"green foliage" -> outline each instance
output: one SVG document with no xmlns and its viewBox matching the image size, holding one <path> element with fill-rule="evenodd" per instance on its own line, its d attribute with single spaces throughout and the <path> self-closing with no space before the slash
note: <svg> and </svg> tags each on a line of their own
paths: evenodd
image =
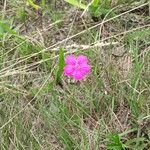
<svg viewBox="0 0 150 150">
<path fill-rule="evenodd" d="M 98 17 L 102 14 L 101 13 L 99 9 L 100 4 L 100 0 L 93 0 L 90 5 L 88 9 L 89 13 L 92 15 L 90 16 Z"/>
<path fill-rule="evenodd" d="M 17 49 L 19 54 L 21 55 L 19 56 L 24 56 L 33 54 L 34 53 L 39 52 L 41 49 L 41 47 L 35 44 L 31 43 L 25 39 L 23 39 L 15 38 L 15 41 L 17 45 L 19 45 Z M 20 44 L 21 43 L 23 44 Z"/>
<path fill-rule="evenodd" d="M 20 21 L 25 22 L 27 19 L 29 15 L 28 14 L 24 7 L 20 7 L 22 8 L 17 9 L 16 16 L 19 20 L 20 18 Z"/>
<path fill-rule="evenodd" d="M 148 143 L 148 141 L 144 138 L 140 137 L 142 138 L 137 137 L 132 139 L 127 140 L 126 144 L 125 142 L 125 147 L 129 149 L 133 150 L 137 149 L 135 150 L 143 150 L 147 147 Z"/>
<path fill-rule="evenodd" d="M 27 0 L 28 4 L 34 8 L 34 9 L 39 10 L 41 7 L 39 5 L 35 4 L 33 0 Z"/>
<path fill-rule="evenodd" d="M 125 140 L 127 141 L 121 142 L 123 141 L 121 136 L 120 136 L 117 134 L 110 134 L 108 137 L 108 142 L 107 149 L 110 150 L 123 150 L 127 149 L 136 150 L 134 149 L 139 150 L 144 150 L 146 148 L 149 143 L 145 138 L 135 137 L 137 138 L 129 139 Z"/>
<path fill-rule="evenodd" d="M 100 3 L 100 0 L 92 0 L 91 5 L 94 7 L 98 7 Z"/>
<path fill-rule="evenodd" d="M 102 15 L 106 15 L 110 10 L 110 2 L 112 1 L 108 0 L 103 1 L 99 0 L 92 0 L 92 1 L 89 6 L 88 4 L 87 6 L 83 4 L 76 0 L 64 0 L 67 2 L 71 4 L 76 7 L 81 8 L 79 9 L 84 9 L 84 11 L 87 7 L 88 9 L 89 14 L 93 17 L 100 17 Z M 114 16 L 114 13 L 111 12 L 110 14 Z"/>
<path fill-rule="evenodd" d="M 41 6 L 44 7 L 46 6 L 46 0 L 41 0 Z"/>
<path fill-rule="evenodd" d="M 112 9 L 111 6 L 112 0 L 91 0 L 91 2 L 87 5 L 85 5 L 78 0 L 63 0 L 65 1 L 76 7 L 80 8 L 81 9 L 85 9 L 83 10 L 87 9 L 89 14 L 93 17 L 99 17 L 104 16 L 108 14 L 110 14 L 106 17 L 114 17 L 116 15 L 114 11 L 110 10 Z M 116 3 L 116 5 L 124 4 L 125 3 L 130 4 L 135 1 L 129 0 L 126 1 L 122 0 L 118 0 Z"/>
<path fill-rule="evenodd" d="M 79 0 L 63 0 L 65 1 L 76 7 L 80 8 L 81 9 L 86 9 L 86 5 L 82 4 Z"/>
<path fill-rule="evenodd" d="M 110 11 L 111 9 L 111 5 L 110 7 L 111 1 L 110 0 L 106 0 L 102 1 L 98 0 L 93 0 L 90 6 L 89 5 L 89 9 L 88 9 L 91 16 L 94 17 L 99 17 L 103 15 L 104 16 L 108 14 L 109 14 L 108 17 L 114 17 L 115 15 L 116 14 L 112 11 Z"/>
<path fill-rule="evenodd" d="M 150 39 L 150 29 L 149 28 L 145 28 L 147 29 L 139 30 L 135 31 L 126 35 L 125 40 L 127 46 L 131 45 L 130 46 L 130 50 L 133 50 L 131 51 L 134 56 L 136 53 L 137 52 L 133 51 L 135 48 L 135 47 L 139 46 L 141 42 L 143 42 L 145 46 L 146 43 L 147 45 L 150 44 L 149 37 Z"/>
<path fill-rule="evenodd" d="M 114 17 L 116 15 L 112 10 L 110 13 L 110 9 L 109 9 L 102 7 L 103 8 L 99 7 L 93 7 L 92 5 L 90 6 L 89 7 L 89 12 L 92 17 L 99 17 L 103 15 L 104 16 L 108 14 L 110 14 L 107 16 L 111 17 Z"/>
<path fill-rule="evenodd" d="M 63 128 L 59 134 L 59 137 L 63 144 L 67 146 L 64 148 L 70 150 L 74 149 L 74 144 L 75 146 L 74 142 L 75 144 L 73 137 L 72 138 L 68 131 L 64 128 L 64 130 Z"/>
<path fill-rule="evenodd" d="M 68 25 L 68 13 L 65 8 L 59 10 L 55 8 L 55 1 L 58 7 L 62 8 L 62 1 L 54 0 L 32 0 L 43 8 L 46 13 L 42 16 L 43 24 L 43 31 L 39 26 L 39 20 L 37 12 L 32 7 L 26 15 L 27 5 L 21 1 L 15 0 L 8 0 L 7 3 L 6 11 L 0 11 L 2 18 L 0 26 L 0 92 L 0 125 L 1 141 L 0 146 L 2 150 L 13 149 L 31 149 L 36 150 L 45 149 L 49 150 L 53 149 L 80 150 L 99 150 L 103 149 L 114 150 L 147 150 L 150 146 L 150 132 L 149 125 L 150 111 L 149 101 L 150 91 L 149 87 L 150 83 L 149 77 L 150 69 L 150 50 L 149 46 L 150 42 L 150 29 L 145 29 L 127 34 L 124 44 L 121 39 L 113 38 L 106 42 L 120 41 L 119 45 L 123 44 L 127 51 L 125 56 L 130 55 L 132 61 L 132 65 L 126 77 L 122 76 L 122 68 L 117 67 L 119 58 L 122 62 L 122 57 L 115 57 L 111 55 L 113 45 L 100 48 L 91 48 L 85 51 L 78 50 L 77 54 L 82 54 L 88 56 L 92 70 L 91 74 L 84 81 L 72 83 L 67 80 L 63 80 L 63 89 L 55 84 L 61 81 L 64 64 L 64 53 L 63 49 L 59 49 L 59 53 L 51 51 L 49 47 L 56 47 L 63 44 L 59 44 L 57 37 L 61 35 L 69 37 L 84 30 L 80 25 L 75 23 L 71 31 Z M 97 29 L 87 30 L 87 33 L 77 36 L 66 43 L 72 42 L 89 45 L 91 43 L 99 41 L 99 38 L 105 38 L 106 35 L 100 34 Z M 110 9 L 110 5 L 109 1 L 95 0 L 89 8 L 94 9 L 90 14 L 98 17 L 108 13 Z M 127 24 L 125 28 L 119 24 L 112 24 L 108 21 L 107 26 L 109 37 L 125 31 L 126 29 L 133 30 Z M 41 38 L 34 40 L 28 40 L 34 38 L 35 33 L 39 34 L 39 30 Z M 62 19 L 64 20 L 59 25 L 53 22 Z M 128 2 L 123 0 L 118 0 L 118 4 Z M 37 19 L 30 17 L 33 11 Z M 94 25 L 85 22 L 87 28 Z M 120 23 L 123 16 L 117 19 Z M 52 46 L 56 40 L 58 45 Z M 29 23 L 31 28 L 26 30 Z M 140 22 L 137 26 L 145 24 Z M 118 49 L 118 44 L 113 47 Z M 17 16 L 13 17 L 15 11 Z M 56 65 L 56 58 L 58 58 L 58 62 Z M 87 4 L 85 0 L 81 2 Z M 13 20 L 13 25 L 9 20 Z M 66 35 L 70 31 L 69 36 Z M 108 52 L 110 57 L 107 57 Z M 143 18 L 146 17 L 142 14 Z M 45 44 L 42 48 L 43 43 Z M 28 104 L 28 106 L 24 108 Z"/>
<path fill-rule="evenodd" d="M 61 81 L 61 76 L 62 78 L 63 71 L 65 64 L 64 51 L 62 48 L 60 48 L 59 53 L 59 58 L 57 72 L 56 77 L 56 81 L 57 83 Z"/>
<path fill-rule="evenodd" d="M 3 37 L 4 34 L 7 33 L 14 35 L 17 33 L 11 28 L 9 24 L 3 21 L 0 21 L 0 38 Z"/>
<path fill-rule="evenodd" d="M 47 60 L 49 61 L 45 61 L 43 64 L 43 68 L 44 66 L 45 70 L 50 71 L 52 64 L 51 60 L 48 60 L 50 58 L 51 54 L 46 52 L 42 52 L 41 55 L 42 59 L 41 57 L 42 60 Z"/>
<path fill-rule="evenodd" d="M 141 101 L 137 101 L 138 97 L 136 91 L 137 89 L 137 91 L 141 89 L 142 71 L 142 70 L 144 66 L 145 62 L 142 61 L 139 56 L 141 52 L 141 50 L 148 46 L 150 43 L 149 41 L 150 37 L 150 29 L 142 29 L 144 30 L 135 31 L 131 33 L 126 35 L 125 40 L 126 46 L 128 49 L 130 53 L 133 60 L 134 60 L 133 63 L 132 72 L 136 72 L 133 74 L 131 72 L 131 80 L 130 84 L 134 88 L 129 91 L 130 95 L 127 99 L 128 102 L 134 116 L 138 118 L 138 117 L 140 114 L 141 110 L 139 106 L 140 106 Z M 147 56 L 148 55 L 145 55 L 145 59 Z"/>
<path fill-rule="evenodd" d="M 109 144 L 107 146 L 108 150 L 124 150 L 124 146 L 120 139 L 120 138 L 118 134 L 112 134 L 108 136 Z"/>
</svg>

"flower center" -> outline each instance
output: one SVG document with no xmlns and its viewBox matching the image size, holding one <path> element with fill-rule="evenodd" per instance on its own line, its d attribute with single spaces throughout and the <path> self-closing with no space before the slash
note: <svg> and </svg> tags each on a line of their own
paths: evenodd
<svg viewBox="0 0 150 150">
<path fill-rule="evenodd" d="M 80 69 L 80 64 L 79 66 L 78 62 L 76 62 L 75 67 L 76 69 Z"/>
</svg>

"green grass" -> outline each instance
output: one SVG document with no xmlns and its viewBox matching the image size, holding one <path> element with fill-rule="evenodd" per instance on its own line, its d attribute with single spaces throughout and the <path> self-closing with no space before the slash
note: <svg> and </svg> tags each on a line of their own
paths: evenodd
<svg viewBox="0 0 150 150">
<path fill-rule="evenodd" d="M 98 26 L 97 25 L 102 19 L 98 22 L 94 22 L 89 15 L 82 19 L 80 19 L 82 12 L 78 11 L 62 1 L 54 1 L 48 2 L 44 0 L 35 3 L 43 9 L 37 11 L 31 5 L 27 5 L 26 1 L 8 0 L 5 7 L 3 3 L 5 1 L 0 2 L 0 149 L 5 150 L 13 149 L 16 150 L 24 150 L 28 149 L 39 150 L 104 150 L 148 150 L 150 147 L 150 51 L 150 30 L 149 17 L 148 13 L 141 13 L 142 9 L 149 9 L 141 4 L 141 11 L 133 4 L 134 12 L 127 12 L 121 15 L 117 7 L 114 19 L 105 18 L 105 23 Z M 66 53 L 83 54 L 89 57 L 91 67 L 92 71 L 85 81 L 75 82 L 62 75 L 63 57 Z M 93 46 L 94 43 L 104 42 L 108 46 Z M 78 48 L 73 47 L 68 49 L 67 47 L 75 43 Z M 86 45 L 89 45 L 89 49 L 83 50 Z M 97 27 L 90 29 L 88 29 L 96 24 Z M 132 16 L 138 16 L 139 20 L 137 20 Z M 122 49 L 126 53 L 119 54 Z M 112 44 L 117 41 L 119 44 Z M 117 55 L 116 53 L 121 46 Z"/>
</svg>

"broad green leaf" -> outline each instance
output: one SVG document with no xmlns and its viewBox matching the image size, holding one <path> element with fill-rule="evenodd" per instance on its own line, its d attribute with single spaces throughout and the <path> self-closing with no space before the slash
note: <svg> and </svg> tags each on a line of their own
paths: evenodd
<svg viewBox="0 0 150 150">
<path fill-rule="evenodd" d="M 12 29 L 11 28 L 7 23 L 0 21 L 0 37 L 3 36 L 4 33 L 16 34 L 16 32 Z"/>
<path fill-rule="evenodd" d="M 56 82 L 59 83 L 57 82 L 61 81 L 61 77 L 63 73 L 63 71 L 65 64 L 64 51 L 62 48 L 60 48 L 59 53 L 59 59 L 58 64 L 58 68 L 56 76 Z"/>
<path fill-rule="evenodd" d="M 33 0 L 27 0 L 27 1 L 29 4 L 30 5 L 35 9 L 37 10 L 40 9 L 40 6 L 34 3 Z"/>
<path fill-rule="evenodd" d="M 41 0 L 41 4 L 43 8 L 44 7 L 46 6 L 46 0 Z"/>
<path fill-rule="evenodd" d="M 124 146 L 120 139 L 119 135 L 117 134 L 111 134 L 108 136 L 109 142 L 109 144 L 107 146 L 108 149 L 111 150 L 124 150 Z"/>
<path fill-rule="evenodd" d="M 100 2 L 100 0 L 92 0 L 91 5 L 94 7 L 98 7 L 98 6 Z"/>
<path fill-rule="evenodd" d="M 84 9 L 85 10 L 87 6 L 83 4 L 77 0 L 63 0 L 65 1 L 76 7 L 81 8 L 79 9 Z"/>
</svg>

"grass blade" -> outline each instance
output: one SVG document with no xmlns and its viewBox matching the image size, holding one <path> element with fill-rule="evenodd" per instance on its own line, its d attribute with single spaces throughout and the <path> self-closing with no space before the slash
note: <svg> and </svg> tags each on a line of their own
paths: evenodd
<svg viewBox="0 0 150 150">
<path fill-rule="evenodd" d="M 61 81 L 61 77 L 63 73 L 63 71 L 65 64 L 64 52 L 62 48 L 60 48 L 59 53 L 59 59 L 58 64 L 58 68 L 56 76 L 56 83 L 59 83 Z"/>
</svg>

